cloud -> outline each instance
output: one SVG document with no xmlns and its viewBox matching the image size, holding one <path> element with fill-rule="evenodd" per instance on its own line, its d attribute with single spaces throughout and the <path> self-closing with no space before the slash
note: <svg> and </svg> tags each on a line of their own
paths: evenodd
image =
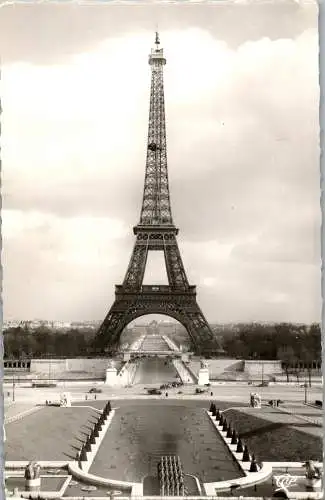
<svg viewBox="0 0 325 500">
<path fill-rule="evenodd" d="M 230 2 L 226 1 L 208 5 L 165 5 L 161 4 L 141 5 L 113 5 L 43 4 L 24 5 L 18 4 L 2 7 L 0 19 L 0 43 L 3 48 L 2 59 L 4 63 L 22 61 L 29 61 L 34 64 L 60 64 L 76 54 L 90 52 L 109 36 L 122 38 L 130 34 L 154 31 L 158 25 L 160 31 L 182 30 L 196 26 L 207 31 L 227 43 L 232 48 L 236 48 L 248 40 L 257 41 L 264 37 L 274 40 L 281 38 L 295 38 L 308 28 L 317 24 L 318 7 L 316 1 L 279 0 L 275 2 Z"/>
<path fill-rule="evenodd" d="M 4 250 L 3 258 L 4 274 L 4 298 L 6 314 L 10 317 L 29 318 L 56 318 L 55 311 L 58 311 L 58 317 L 67 319 L 97 317 L 105 312 L 101 309 L 103 305 L 98 298 L 112 295 L 113 289 L 107 290 L 107 282 L 115 281 L 120 278 L 118 271 L 120 263 L 126 268 L 128 256 L 122 248 L 129 245 L 127 229 L 119 220 L 90 217 L 62 218 L 43 213 L 3 210 L 3 228 Z"/>
<path fill-rule="evenodd" d="M 198 285 L 200 304 L 210 321 L 263 319 L 312 321 L 320 316 L 320 237 L 318 107 L 318 40 L 315 17 L 313 29 L 306 9 L 296 7 L 296 23 L 281 21 L 277 38 L 274 21 L 265 30 L 265 36 L 248 36 L 242 42 L 222 38 L 202 20 L 195 23 L 188 14 L 183 27 L 165 29 L 161 36 L 167 59 L 165 75 L 168 157 L 172 206 L 175 223 L 180 227 L 179 243 L 190 280 Z M 140 31 L 116 32 L 98 38 L 52 63 L 53 46 L 43 49 L 42 62 L 12 57 L 2 68 L 3 213 L 5 273 L 4 282 L 5 315 L 23 317 L 102 318 L 113 300 L 114 285 L 122 282 L 133 246 L 132 226 L 139 220 L 144 175 L 150 75 L 147 57 L 153 34 L 142 27 Z"/>
</svg>

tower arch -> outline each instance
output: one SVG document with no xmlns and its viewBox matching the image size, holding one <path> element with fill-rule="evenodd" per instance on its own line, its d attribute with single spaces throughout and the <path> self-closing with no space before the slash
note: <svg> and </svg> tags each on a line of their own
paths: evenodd
<svg viewBox="0 0 325 500">
<path fill-rule="evenodd" d="M 163 71 L 166 61 L 163 50 L 160 46 L 159 34 L 156 32 L 155 45 L 149 56 L 149 63 L 151 70 L 151 81 L 148 131 L 144 188 L 139 222 L 133 229 L 135 241 L 133 250 L 123 283 L 115 287 L 115 300 L 97 333 L 93 346 L 96 351 L 102 351 L 109 347 L 116 346 L 123 330 L 132 320 L 147 314 L 164 314 L 174 318 L 185 327 L 198 353 L 222 352 L 215 335 L 211 329 L 196 300 L 196 287 L 189 284 L 177 242 L 178 228 L 174 225 L 171 208 L 168 177 L 165 108 Z M 167 271 L 168 285 L 143 285 L 148 253 L 156 250 L 163 251 Z"/>
</svg>

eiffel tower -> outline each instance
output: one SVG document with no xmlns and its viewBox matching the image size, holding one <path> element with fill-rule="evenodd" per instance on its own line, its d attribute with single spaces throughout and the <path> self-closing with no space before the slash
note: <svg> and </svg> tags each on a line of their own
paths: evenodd
<svg viewBox="0 0 325 500">
<path fill-rule="evenodd" d="M 95 351 L 113 350 L 117 348 L 122 330 L 135 318 L 148 314 L 165 314 L 179 321 L 186 329 L 192 341 L 195 351 L 200 354 L 221 352 L 219 345 L 196 300 L 196 287 L 189 284 L 183 264 L 176 238 L 178 231 L 174 224 L 171 209 L 168 179 L 166 141 L 165 104 L 164 98 L 163 69 L 166 62 L 160 43 L 158 32 L 156 33 L 155 46 L 148 57 L 151 68 L 151 89 L 145 178 L 140 221 L 133 229 L 136 238 L 133 251 L 123 283 L 115 287 L 115 300 L 99 329 L 94 341 Z M 163 251 L 164 255 L 169 285 L 142 285 L 149 251 Z"/>
</svg>

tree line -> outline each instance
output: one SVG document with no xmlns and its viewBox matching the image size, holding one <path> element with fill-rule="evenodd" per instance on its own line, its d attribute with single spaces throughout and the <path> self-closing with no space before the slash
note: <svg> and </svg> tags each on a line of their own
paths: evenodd
<svg viewBox="0 0 325 500">
<path fill-rule="evenodd" d="M 221 333 L 221 341 L 224 349 L 227 355 L 244 359 L 281 360 L 293 365 L 296 363 L 308 363 L 321 360 L 321 329 L 319 323 L 314 323 L 310 325 L 297 325 L 288 323 L 272 324 L 267 324 L 253 323 L 238 325 L 232 332 L 230 331 Z"/>
<path fill-rule="evenodd" d="M 88 355 L 92 337 L 94 332 L 72 328 L 64 332 L 43 326 L 33 329 L 27 326 L 10 327 L 3 331 L 4 359 L 19 359 L 30 358 L 53 357 L 75 357 Z"/>
<path fill-rule="evenodd" d="M 242 324 L 227 328 L 214 327 L 215 334 L 224 351 L 224 356 L 244 359 L 281 360 L 289 366 L 299 363 L 310 363 L 321 360 L 321 329 L 319 324 L 315 323 L 311 325 L 297 325 L 286 323 L 272 325 L 268 324 L 253 323 L 249 324 Z M 33 329 L 28 326 L 10 327 L 3 331 L 4 349 L 4 359 L 38 358 L 43 357 L 67 357 L 90 356 L 94 354 L 92 346 L 93 339 L 96 332 L 92 330 L 72 328 L 64 332 L 43 326 Z M 175 340 L 191 350 L 191 342 L 185 331 L 177 334 Z M 130 329 L 123 332 L 123 342 L 133 343 L 134 335 Z M 170 335 L 173 339 L 175 335 Z"/>
</svg>

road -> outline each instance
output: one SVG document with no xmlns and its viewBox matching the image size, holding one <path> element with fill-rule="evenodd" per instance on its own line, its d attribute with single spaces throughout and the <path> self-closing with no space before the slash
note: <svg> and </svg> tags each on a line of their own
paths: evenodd
<svg viewBox="0 0 325 500">
<path fill-rule="evenodd" d="M 53 401 L 58 399 L 61 392 L 70 392 L 73 400 L 85 400 L 86 394 L 88 400 L 93 400 L 95 396 L 92 394 L 87 394 L 90 388 L 97 387 L 101 389 L 103 393 L 95 395 L 97 399 L 119 398 L 124 399 L 133 399 L 146 397 L 145 386 L 159 385 L 161 379 L 157 375 L 156 378 L 148 378 L 148 383 L 144 383 L 127 388 L 113 388 L 105 386 L 103 383 L 79 382 L 66 382 L 55 388 L 32 388 L 16 386 L 15 391 L 15 401 L 26 403 L 44 403 L 46 399 Z M 203 395 L 195 395 L 195 386 L 187 386 L 181 387 L 182 394 L 178 394 L 179 389 L 175 389 L 169 390 L 169 398 L 184 399 L 192 399 L 196 398 L 206 400 L 232 401 L 235 403 L 248 403 L 251 391 L 260 393 L 263 400 L 278 399 L 288 402 L 304 402 L 304 388 L 296 386 L 278 385 L 266 387 L 256 387 L 237 383 L 235 384 L 225 384 L 212 387 Z M 318 386 L 307 389 L 308 401 L 313 402 L 317 399 L 322 399 L 322 387 Z M 12 386 L 4 383 L 5 405 L 12 400 Z M 210 391 L 214 394 L 211 396 Z"/>
</svg>

